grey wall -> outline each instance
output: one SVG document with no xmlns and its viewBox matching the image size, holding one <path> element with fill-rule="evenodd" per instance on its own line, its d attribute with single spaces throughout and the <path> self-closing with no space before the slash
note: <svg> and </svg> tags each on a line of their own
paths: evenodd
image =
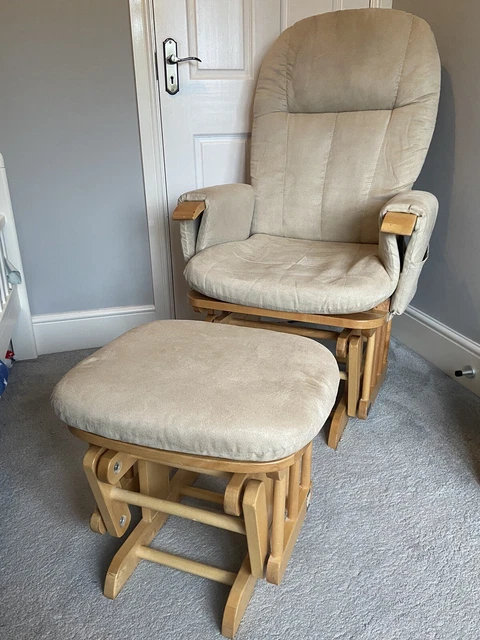
<svg viewBox="0 0 480 640">
<path fill-rule="evenodd" d="M 393 7 L 419 15 L 429 22 L 436 36 L 442 61 L 442 92 L 437 127 L 427 161 L 416 187 L 432 191 L 440 200 L 439 219 L 432 239 L 430 257 L 424 270 L 413 305 L 475 341 L 480 343 L 480 64 L 480 3 L 476 0 L 463 0 L 459 3 L 448 0 L 394 0 Z"/>
<path fill-rule="evenodd" d="M 1 0 L 0 21 L 0 150 L 5 159 L 32 311 L 36 314 L 119 306 L 151 304 L 153 299 L 141 164 L 127 0 Z"/>
</svg>

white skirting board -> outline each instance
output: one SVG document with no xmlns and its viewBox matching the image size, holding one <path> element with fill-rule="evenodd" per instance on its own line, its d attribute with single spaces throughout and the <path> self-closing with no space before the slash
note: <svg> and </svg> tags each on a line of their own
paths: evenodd
<svg viewBox="0 0 480 640">
<path fill-rule="evenodd" d="M 96 348 L 104 345 L 126 331 L 135 327 L 159 319 L 152 305 L 135 307 L 120 307 L 65 313 L 38 315 L 32 317 L 33 327 L 38 353 L 45 354 L 89 348 Z"/>
<path fill-rule="evenodd" d="M 403 315 L 394 318 L 392 328 L 392 335 L 404 344 L 422 356 L 441 370 L 480 397 L 480 345 L 450 328 L 414 307 L 409 307 Z M 457 369 L 461 369 L 469 364 L 478 372 L 474 379 L 464 378 L 456 378 L 453 373 Z"/>
</svg>

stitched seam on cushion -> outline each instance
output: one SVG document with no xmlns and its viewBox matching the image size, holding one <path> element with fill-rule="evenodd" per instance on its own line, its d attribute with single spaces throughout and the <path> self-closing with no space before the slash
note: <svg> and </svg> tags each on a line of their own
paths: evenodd
<svg viewBox="0 0 480 640">
<path fill-rule="evenodd" d="M 284 176 L 283 180 L 282 197 L 283 195 L 282 204 L 282 211 L 281 226 L 282 234 L 285 234 L 285 201 L 286 199 L 285 194 L 286 174 L 287 170 L 288 150 L 289 122 L 289 116 L 290 116 L 288 100 L 288 80 L 291 69 L 291 62 L 289 62 L 291 50 L 291 29 L 288 34 L 288 38 L 286 43 L 287 49 L 285 69 L 285 101 L 287 118 L 286 127 L 285 154 Z"/>
<path fill-rule="evenodd" d="M 285 149 L 285 157 L 284 172 L 282 192 L 283 196 L 282 207 L 282 217 L 281 226 L 282 232 L 285 238 L 285 206 L 286 196 L 285 191 L 287 170 L 288 152 L 289 132 L 290 114 L 291 113 L 287 112 L 286 130 Z"/>
<path fill-rule="evenodd" d="M 390 111 L 390 115 L 384 133 L 372 175 L 367 195 L 360 219 L 360 241 L 361 243 L 364 233 L 364 222 L 365 214 L 370 197 L 378 167 L 382 150 L 384 146 L 387 135 L 396 105 L 401 80 L 412 33 L 413 27 L 414 17 L 412 14 L 409 35 L 406 44 L 402 63 L 399 69 L 396 83 L 395 96 L 393 103 L 393 107 Z"/>
<path fill-rule="evenodd" d="M 324 170 L 324 177 L 321 196 L 320 205 L 320 240 L 323 240 L 322 226 L 323 220 L 323 205 L 328 167 L 331 155 L 332 148 L 333 144 L 333 140 L 336 128 L 338 118 L 339 114 L 336 113 L 331 135 L 329 149 L 326 160 Z"/>
<path fill-rule="evenodd" d="M 397 108 L 396 105 L 398 97 L 398 94 L 405 64 L 406 60 L 406 56 L 408 52 L 409 47 L 413 30 L 414 17 L 412 14 L 411 18 L 411 22 L 409 34 L 406 45 L 403 58 L 402 64 L 400 68 L 396 84 L 395 98 L 394 103 L 393 109 Z"/>
</svg>

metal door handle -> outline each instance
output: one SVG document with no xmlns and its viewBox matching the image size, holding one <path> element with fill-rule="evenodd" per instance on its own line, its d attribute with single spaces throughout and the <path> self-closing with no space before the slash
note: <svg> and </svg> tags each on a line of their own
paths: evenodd
<svg viewBox="0 0 480 640">
<path fill-rule="evenodd" d="M 195 61 L 202 62 L 200 58 L 194 56 L 182 58 L 178 58 L 175 54 L 172 54 L 168 56 L 167 61 L 169 64 L 176 64 L 189 61 Z"/>
<path fill-rule="evenodd" d="M 184 62 L 193 61 L 202 62 L 199 58 L 194 56 L 179 58 L 177 54 L 177 43 L 173 38 L 168 38 L 163 42 L 164 56 L 165 82 L 166 91 L 171 95 L 175 95 L 179 90 L 178 68 L 178 64 Z"/>
</svg>

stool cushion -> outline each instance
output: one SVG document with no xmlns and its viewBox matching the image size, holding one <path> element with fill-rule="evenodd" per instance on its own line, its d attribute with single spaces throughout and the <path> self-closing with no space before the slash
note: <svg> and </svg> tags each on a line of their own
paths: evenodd
<svg viewBox="0 0 480 640">
<path fill-rule="evenodd" d="M 235 460 L 266 461 L 280 459 L 298 451 L 315 437 L 328 417 L 336 397 L 339 380 L 339 371 L 335 358 L 326 348 L 309 338 L 272 331 L 194 321 L 155 321 L 129 331 L 78 364 L 57 384 L 52 397 L 54 411 L 68 425 L 111 439 L 166 450 Z"/>
</svg>

